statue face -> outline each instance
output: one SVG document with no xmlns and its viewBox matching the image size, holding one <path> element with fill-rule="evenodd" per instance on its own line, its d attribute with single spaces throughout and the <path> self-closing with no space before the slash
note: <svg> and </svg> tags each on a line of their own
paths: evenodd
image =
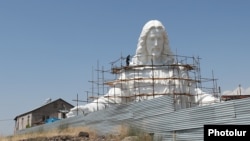
<svg viewBox="0 0 250 141">
<path fill-rule="evenodd" d="M 163 51 L 164 39 L 162 34 L 162 30 L 160 29 L 154 28 L 150 30 L 147 36 L 146 41 L 146 47 L 148 54 L 148 55 L 152 55 L 153 56 L 158 57 L 160 56 L 162 51 Z"/>
</svg>

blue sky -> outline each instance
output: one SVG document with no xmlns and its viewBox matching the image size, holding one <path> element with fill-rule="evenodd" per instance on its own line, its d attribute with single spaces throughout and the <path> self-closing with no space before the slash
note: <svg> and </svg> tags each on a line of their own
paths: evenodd
<svg viewBox="0 0 250 141">
<path fill-rule="evenodd" d="M 76 102 L 72 101 L 78 93 L 80 99 L 85 100 L 86 91 L 90 91 L 91 87 L 92 74 L 97 74 L 93 70 L 97 68 L 97 61 L 100 68 L 110 69 L 110 62 L 114 61 L 122 56 L 134 55 L 139 35 L 144 24 L 149 20 L 156 19 L 161 21 L 165 26 L 168 33 L 171 48 L 174 53 L 187 56 L 199 56 L 201 58 L 201 73 L 203 77 L 211 77 L 213 72 L 218 81 L 217 83 L 223 91 L 235 89 L 240 83 L 243 88 L 250 87 L 249 75 L 250 69 L 249 61 L 250 45 L 249 39 L 250 35 L 250 1 L 246 0 L 239 1 L 235 0 L 156 0 L 136 1 L 132 0 L 120 1 L 111 0 L 103 1 L 99 0 L 85 1 L 76 0 L 72 1 L 62 0 L 45 0 L 41 1 L 37 0 L 2 0 L 0 3 L 0 96 L 0 135 L 8 135 L 13 133 L 14 121 L 15 116 L 31 110 L 42 105 L 46 99 L 50 97 L 54 100 L 61 98 L 76 106 Z"/>
</svg>

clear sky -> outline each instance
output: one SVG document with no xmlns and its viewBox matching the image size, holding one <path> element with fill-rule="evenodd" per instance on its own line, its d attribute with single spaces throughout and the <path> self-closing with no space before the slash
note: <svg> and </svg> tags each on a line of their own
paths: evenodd
<svg viewBox="0 0 250 141">
<path fill-rule="evenodd" d="M 119 1 L 115 0 L 93 0 L 89 1 L 85 0 L 0 0 L 0 96 L 0 135 L 8 135 L 13 133 L 14 125 L 14 118 L 19 115 L 42 105 L 47 98 L 54 100 L 61 98 L 76 106 L 75 100 L 78 93 L 80 99 L 85 100 L 86 95 L 86 91 L 90 91 L 91 87 L 92 73 L 96 74 L 95 70 L 98 62 L 100 68 L 110 69 L 110 62 L 114 61 L 122 56 L 134 55 L 139 35 L 144 24 L 149 20 L 155 19 L 159 20 L 164 24 L 169 36 L 170 46 L 173 52 L 180 55 L 191 56 L 199 56 L 201 65 L 201 75 L 204 77 L 211 77 L 213 71 L 215 78 L 219 78 L 217 84 L 220 86 L 222 91 L 233 90 L 240 84 L 244 88 L 250 87 L 249 75 L 250 69 L 249 61 L 250 57 L 250 1 L 246 0 L 149 0 L 142 1 L 130 0 Z"/>
</svg>

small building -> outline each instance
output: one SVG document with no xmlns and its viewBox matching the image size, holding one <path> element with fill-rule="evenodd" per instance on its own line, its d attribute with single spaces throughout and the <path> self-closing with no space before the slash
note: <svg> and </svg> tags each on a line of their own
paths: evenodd
<svg viewBox="0 0 250 141">
<path fill-rule="evenodd" d="M 35 109 L 17 116 L 15 118 L 15 127 L 14 131 L 16 131 L 31 127 L 36 126 L 47 123 L 50 123 L 47 121 L 56 121 L 53 119 L 61 119 L 66 118 L 66 114 L 70 109 L 74 107 L 73 105 L 67 102 L 60 98 L 59 99 L 52 101 L 49 98 L 45 103 L 45 104 L 40 107 L 36 108 Z M 54 120 L 51 120 L 52 119 Z"/>
</svg>

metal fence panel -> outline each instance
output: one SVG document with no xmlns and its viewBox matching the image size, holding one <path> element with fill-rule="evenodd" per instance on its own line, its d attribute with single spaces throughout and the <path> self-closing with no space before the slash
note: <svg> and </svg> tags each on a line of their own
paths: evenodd
<svg viewBox="0 0 250 141">
<path fill-rule="evenodd" d="M 85 116 L 81 115 L 74 117 L 57 121 L 52 123 L 30 128 L 25 129 L 17 132 L 19 134 L 31 132 L 36 132 L 60 128 L 64 127 L 68 127 L 87 126 L 97 130 L 98 134 L 104 134 L 113 132 L 117 131 L 117 127 L 122 124 L 130 125 L 135 126 L 144 130 L 151 133 L 154 133 L 154 138 L 165 140 L 188 141 L 199 141 L 203 140 L 203 126 L 206 124 L 250 124 L 250 100 L 249 98 L 218 103 L 210 105 L 205 106 L 195 107 L 185 109 L 181 109 L 177 111 L 174 110 L 173 102 L 173 97 L 169 96 L 164 96 L 157 98 L 153 99 L 136 103 L 131 103 L 127 105 L 116 105 L 112 107 L 102 110 L 91 113 Z"/>
</svg>

